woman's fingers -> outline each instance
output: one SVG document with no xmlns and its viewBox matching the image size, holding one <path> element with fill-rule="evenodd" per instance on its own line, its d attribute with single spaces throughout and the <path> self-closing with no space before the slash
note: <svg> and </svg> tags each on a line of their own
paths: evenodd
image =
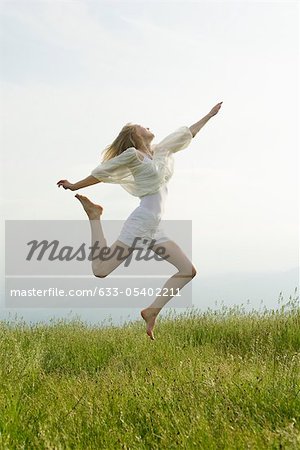
<svg viewBox="0 0 300 450">
<path fill-rule="evenodd" d="M 61 180 L 57 182 L 58 187 L 62 186 L 65 187 L 64 184 L 68 181 L 66 180 Z"/>
<path fill-rule="evenodd" d="M 73 187 L 72 183 L 71 183 L 67 180 L 59 180 L 61 181 L 57 182 L 58 187 L 62 186 L 65 190 L 68 189 L 72 189 L 72 185 Z"/>
<path fill-rule="evenodd" d="M 221 103 L 216 104 L 212 109 L 210 113 L 212 114 L 210 115 L 214 115 L 217 114 L 220 109 L 223 102 L 219 102 Z"/>
</svg>

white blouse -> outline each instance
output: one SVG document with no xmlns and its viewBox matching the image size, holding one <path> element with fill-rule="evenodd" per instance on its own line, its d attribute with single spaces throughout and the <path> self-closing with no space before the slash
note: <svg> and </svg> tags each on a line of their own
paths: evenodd
<svg viewBox="0 0 300 450">
<path fill-rule="evenodd" d="M 103 162 L 92 171 L 91 175 L 100 181 L 107 183 L 116 183 L 120 185 L 133 196 L 141 197 L 147 195 L 157 192 L 172 176 L 174 171 L 174 160 L 173 153 L 186 148 L 190 143 L 193 137 L 189 127 L 185 126 L 179 128 L 157 144 L 151 145 L 151 149 L 153 153 L 153 159 L 149 159 L 145 164 L 141 158 L 142 152 L 139 152 L 135 147 L 130 147 L 117 156 L 109 160 Z"/>
</svg>

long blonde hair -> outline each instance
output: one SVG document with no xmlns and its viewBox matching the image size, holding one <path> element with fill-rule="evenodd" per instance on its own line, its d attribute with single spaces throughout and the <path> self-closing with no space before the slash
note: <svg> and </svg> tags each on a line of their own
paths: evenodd
<svg viewBox="0 0 300 450">
<path fill-rule="evenodd" d="M 133 147 L 138 148 L 141 143 L 141 139 L 136 132 L 135 125 L 130 122 L 125 125 L 121 130 L 119 134 L 113 142 L 105 148 L 102 152 L 103 155 L 102 162 L 112 159 L 114 157 L 119 155 L 129 147 Z"/>
</svg>

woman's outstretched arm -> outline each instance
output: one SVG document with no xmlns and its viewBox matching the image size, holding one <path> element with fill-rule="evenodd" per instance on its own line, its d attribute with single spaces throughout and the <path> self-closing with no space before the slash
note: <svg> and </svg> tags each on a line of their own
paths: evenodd
<svg viewBox="0 0 300 450">
<path fill-rule="evenodd" d="M 84 179 L 73 184 L 66 180 L 61 180 L 57 183 L 58 187 L 63 186 L 64 189 L 77 190 L 100 182 L 107 183 L 115 183 L 120 184 L 124 180 L 128 181 L 128 178 L 132 177 L 130 168 L 137 164 L 136 148 L 130 147 L 121 153 L 121 154 L 110 159 L 102 162 L 93 170 L 89 176 Z"/>
<path fill-rule="evenodd" d="M 101 180 L 99 180 L 92 176 L 89 176 L 82 180 L 81 180 L 76 183 L 71 183 L 67 180 L 61 180 L 57 183 L 58 187 L 63 186 L 64 189 L 69 189 L 73 191 L 101 182 Z"/>
<path fill-rule="evenodd" d="M 189 128 L 193 136 L 194 137 L 207 122 L 210 118 L 217 114 L 223 102 L 220 102 L 212 108 L 212 110 L 199 121 L 194 124 L 191 126 Z"/>
</svg>

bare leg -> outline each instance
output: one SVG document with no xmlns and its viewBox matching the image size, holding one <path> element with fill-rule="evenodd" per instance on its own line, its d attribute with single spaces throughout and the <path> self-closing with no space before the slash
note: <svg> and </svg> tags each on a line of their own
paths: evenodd
<svg viewBox="0 0 300 450">
<path fill-rule="evenodd" d="M 107 243 L 103 233 L 100 217 L 102 215 L 103 209 L 101 206 L 93 203 L 86 197 L 82 195 L 76 194 L 75 196 L 81 203 L 89 218 L 91 230 L 91 244 L 93 248 L 99 248 L 99 250 L 93 251 L 92 269 L 95 276 L 102 278 L 106 277 L 110 273 L 123 262 L 124 262 L 131 252 L 130 247 L 118 240 L 110 247 L 109 246 L 105 252 L 105 261 L 98 257 L 102 249 L 103 252 L 103 247 L 107 247 Z M 114 251 L 118 246 L 120 249 L 114 253 Z M 108 257 L 110 253 L 113 254 L 111 258 Z"/>
<path fill-rule="evenodd" d="M 165 254 L 170 256 L 165 260 L 177 268 L 179 271 L 167 280 L 163 287 L 168 289 L 172 288 L 175 293 L 177 288 L 180 289 L 191 280 L 196 274 L 196 269 L 178 245 L 173 241 L 168 241 L 163 243 L 154 245 L 151 249 L 155 252 L 158 248 L 165 247 Z M 98 243 L 99 248 L 108 247 L 103 232 L 100 219 L 103 209 L 102 207 L 91 202 L 87 197 L 77 194 L 75 196 L 81 203 L 89 218 L 90 222 L 92 238 L 92 246 Z M 106 257 L 118 247 L 123 251 L 120 258 L 120 253 L 116 252 L 113 257 L 103 261 L 97 258 L 92 264 L 93 272 L 95 276 L 104 278 L 123 262 L 132 252 L 129 246 L 117 240 L 108 250 Z M 146 322 L 147 328 L 147 334 L 154 340 L 153 330 L 157 316 L 162 308 L 175 295 L 171 295 L 156 298 L 154 302 L 148 307 L 141 311 L 141 315 Z M 94 257 L 97 257 L 97 252 L 94 252 Z M 161 258 L 161 253 L 157 252 Z"/>
<path fill-rule="evenodd" d="M 141 315 L 146 323 L 146 331 L 149 337 L 154 340 L 153 330 L 157 316 L 164 305 L 173 298 L 170 288 L 173 288 L 173 292 L 175 293 L 177 288 L 180 289 L 184 287 L 187 283 L 191 281 L 196 274 L 196 269 L 178 245 L 173 241 L 169 241 L 154 245 L 151 249 L 156 252 L 157 248 L 165 247 L 165 254 L 170 256 L 165 260 L 177 268 L 178 272 L 168 279 L 162 288 L 167 288 L 168 295 L 157 297 L 151 305 L 141 311 Z M 162 254 L 157 253 L 162 257 Z"/>
</svg>

